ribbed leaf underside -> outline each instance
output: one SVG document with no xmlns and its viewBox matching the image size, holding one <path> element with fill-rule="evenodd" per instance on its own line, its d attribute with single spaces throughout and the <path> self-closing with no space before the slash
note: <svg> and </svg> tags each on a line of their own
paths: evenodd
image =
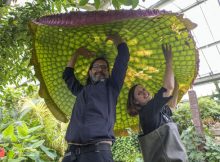
<svg viewBox="0 0 220 162">
<path fill-rule="evenodd" d="M 176 78 L 179 84 L 179 101 L 190 87 L 196 76 L 198 71 L 198 56 L 194 41 L 191 35 L 190 30 L 196 26 L 181 15 L 165 12 L 155 12 L 148 10 L 129 11 L 88 12 L 81 12 L 55 15 L 44 17 L 30 23 L 30 27 L 33 34 L 34 46 L 33 55 L 31 61 L 35 68 L 36 75 L 40 81 L 41 85 L 40 90 L 40 94 L 45 100 L 49 108 L 56 118 L 62 121 L 67 122 L 71 114 L 75 98 L 67 88 L 62 78 L 62 74 L 68 61 L 76 49 L 83 46 L 96 53 L 96 56 L 105 56 L 110 62 L 112 68 L 117 52 L 116 48 L 111 41 L 105 42 L 107 35 L 118 32 L 127 43 L 130 51 L 130 59 L 125 81 L 117 102 L 115 131 L 117 135 L 121 135 L 125 132 L 126 128 L 138 129 L 138 118 L 133 118 L 129 117 L 126 111 L 126 107 L 128 91 L 131 86 L 136 83 L 142 83 L 153 95 L 162 85 L 163 78 L 165 67 L 165 60 L 161 48 L 161 44 L 168 43 L 172 45 L 173 57 L 173 67 Z M 91 62 L 95 57 L 88 59 L 79 56 L 75 69 L 75 75 L 83 85 L 86 81 L 88 68 Z M 143 13 L 140 15 L 136 14 L 139 12 Z"/>
</svg>

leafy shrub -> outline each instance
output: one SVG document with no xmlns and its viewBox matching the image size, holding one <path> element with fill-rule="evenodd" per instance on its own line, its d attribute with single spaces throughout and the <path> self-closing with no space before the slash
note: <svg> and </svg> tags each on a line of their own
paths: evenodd
<svg viewBox="0 0 220 162">
<path fill-rule="evenodd" d="M 190 162 L 219 162 L 220 160 L 220 145 L 217 145 L 215 142 L 213 137 L 209 135 L 211 134 L 210 133 L 207 129 L 205 132 L 205 137 L 203 138 L 198 136 L 193 126 L 190 126 L 190 127 L 183 131 L 182 135 L 181 133 L 181 138 L 184 145 L 185 145 L 188 157 Z"/>
<path fill-rule="evenodd" d="M 202 97 L 204 98 L 199 98 L 198 102 L 200 110 L 202 120 L 203 119 L 210 118 L 210 117 L 214 119 L 215 120 L 220 121 L 220 105 L 214 100 L 208 97 Z"/>
<path fill-rule="evenodd" d="M 142 156 L 140 151 L 139 142 L 138 144 L 137 134 L 135 134 L 129 130 L 128 130 L 130 133 L 130 135 L 125 137 L 117 137 L 115 142 L 112 148 L 113 158 L 115 162 L 143 162 L 142 160 Z"/>
<path fill-rule="evenodd" d="M 18 90 L 10 89 L 5 89 L 5 90 L 1 97 L 5 99 L 0 103 L 0 109 L 2 114 L 0 120 L 1 124 L 0 125 L 0 147 L 5 149 L 6 156 L 0 160 L 7 161 L 17 161 L 17 162 L 26 160 L 27 161 L 55 161 L 58 157 L 55 150 L 46 147 L 44 138 L 46 133 L 44 130 L 44 125 L 37 118 L 33 118 L 29 115 L 34 111 L 29 107 L 22 107 L 23 103 L 23 97 Z"/>
<path fill-rule="evenodd" d="M 58 156 L 57 155 L 55 151 L 48 148 L 44 145 L 45 140 L 41 137 L 45 136 L 45 134 L 46 133 L 42 132 L 43 126 L 39 124 L 39 125 L 36 126 L 29 123 L 21 119 L 19 120 L 11 120 L 4 124 L 0 131 L 2 132 L 0 135 L 1 146 L 5 148 L 7 157 L 4 160 L 15 159 L 19 161 L 26 160 L 40 161 L 45 160 L 50 160 L 48 159 L 54 160 Z M 26 109 L 20 112 L 21 115 L 27 111 Z"/>
<path fill-rule="evenodd" d="M 199 98 L 198 101 L 201 118 L 203 122 L 203 124 L 208 125 L 208 126 L 220 120 L 220 105 L 214 100 L 208 97 L 203 97 L 205 98 Z M 193 125 L 192 120 L 192 115 L 189 103 L 187 102 L 185 103 L 180 103 L 178 106 L 178 108 L 175 112 L 174 110 L 173 117 L 174 121 L 177 123 L 180 133 L 181 134 L 183 130 L 185 130 L 189 127 Z"/>
<path fill-rule="evenodd" d="M 175 122 L 178 126 L 178 127 L 180 134 L 181 134 L 183 130 L 185 130 L 189 127 L 193 125 L 192 120 L 192 116 L 191 111 L 189 105 L 189 103 L 181 103 L 180 102 L 179 107 L 175 112 L 174 110 L 173 116 L 174 117 L 172 117 Z"/>
</svg>

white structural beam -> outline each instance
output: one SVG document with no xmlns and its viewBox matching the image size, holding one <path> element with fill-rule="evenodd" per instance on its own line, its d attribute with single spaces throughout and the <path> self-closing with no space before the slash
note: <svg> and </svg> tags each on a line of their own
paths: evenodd
<svg viewBox="0 0 220 162">
<path fill-rule="evenodd" d="M 196 79 L 193 85 L 199 85 L 207 83 L 216 81 L 220 80 L 220 73 L 215 73 L 217 74 L 211 74 L 207 76 L 201 77 Z"/>
<path fill-rule="evenodd" d="M 159 9 L 170 3 L 171 3 L 175 0 L 161 0 L 157 2 L 149 7 L 149 9 L 155 9 L 155 8 Z"/>
</svg>

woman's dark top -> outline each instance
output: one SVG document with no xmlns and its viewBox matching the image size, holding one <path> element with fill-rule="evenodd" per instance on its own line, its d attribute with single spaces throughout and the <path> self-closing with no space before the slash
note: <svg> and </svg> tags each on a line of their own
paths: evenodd
<svg viewBox="0 0 220 162">
<path fill-rule="evenodd" d="M 173 96 L 167 97 L 163 97 L 163 93 L 167 91 L 166 88 L 162 87 L 154 96 L 154 98 L 149 101 L 146 105 L 142 106 L 141 110 L 139 111 L 139 115 L 141 127 L 144 134 L 147 134 L 158 128 L 164 123 L 166 123 L 166 120 L 165 122 L 162 114 L 164 114 L 169 117 L 173 114 L 172 113 L 169 107 L 164 105 L 168 104 L 167 103 L 172 97 Z"/>
</svg>

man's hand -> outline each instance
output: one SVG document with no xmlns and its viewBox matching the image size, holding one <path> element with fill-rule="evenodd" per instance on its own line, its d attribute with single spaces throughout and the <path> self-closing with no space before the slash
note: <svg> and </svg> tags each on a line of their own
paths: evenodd
<svg viewBox="0 0 220 162">
<path fill-rule="evenodd" d="M 74 54 L 78 56 L 80 55 L 86 57 L 84 58 L 89 58 L 95 55 L 95 53 L 90 51 L 84 47 L 81 47 L 77 49 Z"/>
<path fill-rule="evenodd" d="M 88 50 L 84 47 L 81 47 L 76 50 L 67 64 L 67 67 L 69 67 L 73 68 L 75 66 L 77 59 L 79 55 L 83 56 L 87 58 L 89 58 L 95 55 L 94 54 L 94 53 Z"/>
<path fill-rule="evenodd" d="M 110 40 L 113 41 L 116 47 L 120 44 L 124 42 L 124 41 L 118 33 L 116 33 L 112 35 L 108 35 L 106 39 L 106 41 Z"/>
</svg>

